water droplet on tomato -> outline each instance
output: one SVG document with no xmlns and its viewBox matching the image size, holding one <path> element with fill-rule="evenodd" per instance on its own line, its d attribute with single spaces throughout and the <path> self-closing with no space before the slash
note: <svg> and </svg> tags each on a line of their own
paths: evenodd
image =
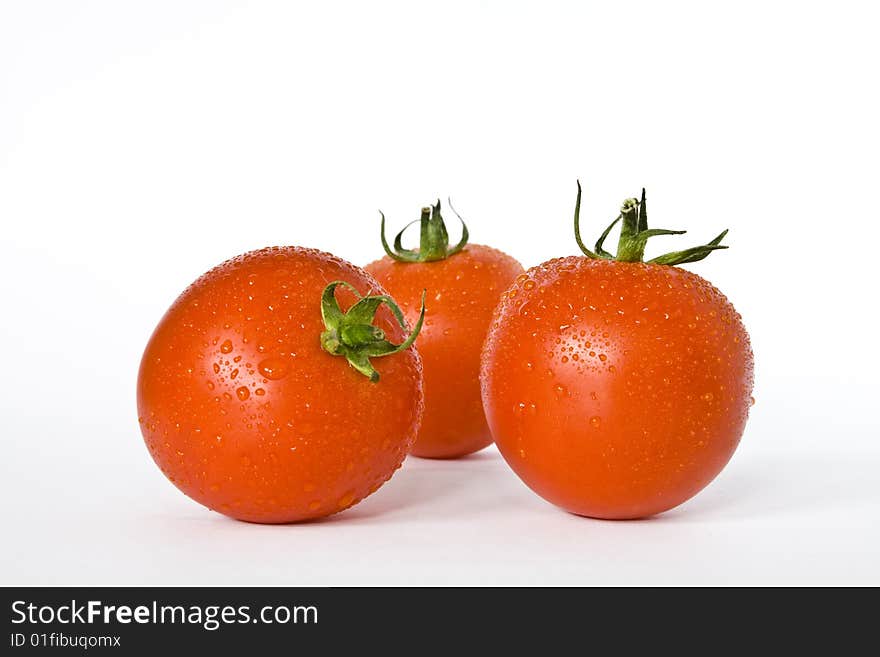
<svg viewBox="0 0 880 657">
<path fill-rule="evenodd" d="M 233 350 L 233 346 L 231 340 L 227 339 L 221 344 L 220 349 L 222 353 L 227 354 Z"/>
<path fill-rule="evenodd" d="M 277 380 L 286 376 L 289 372 L 289 364 L 286 359 L 278 357 L 271 357 L 261 361 L 258 365 L 258 369 L 263 376 L 271 380 Z"/>
<path fill-rule="evenodd" d="M 257 388 L 254 392 L 257 396 L 261 396 L 265 395 L 265 390 L 262 388 Z"/>
<path fill-rule="evenodd" d="M 601 418 L 598 416 L 592 416 L 589 421 L 590 425 L 594 428 L 599 428 L 601 425 Z"/>
<path fill-rule="evenodd" d="M 250 396 L 250 392 L 247 387 L 243 386 L 236 389 L 236 394 L 239 400 L 243 401 L 247 400 Z"/>
</svg>

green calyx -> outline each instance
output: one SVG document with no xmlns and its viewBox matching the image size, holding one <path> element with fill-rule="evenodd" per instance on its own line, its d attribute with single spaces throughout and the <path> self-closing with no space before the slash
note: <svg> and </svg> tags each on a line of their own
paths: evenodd
<svg viewBox="0 0 880 657">
<path fill-rule="evenodd" d="M 405 350 L 413 344 L 422 327 L 425 313 L 425 292 L 423 291 L 420 316 L 416 325 L 403 343 L 397 345 L 387 340 L 383 331 L 372 324 L 376 312 L 383 303 L 387 305 L 401 327 L 405 329 L 406 325 L 402 311 L 395 301 L 387 295 L 378 295 L 362 297 L 352 285 L 344 281 L 332 281 L 323 291 L 321 301 L 321 310 L 325 329 L 320 336 L 321 345 L 324 350 L 335 356 L 344 356 L 352 367 L 369 378 L 374 383 L 379 380 L 379 375 L 370 362 L 370 358 L 385 356 Z M 335 290 L 340 285 L 350 290 L 358 297 L 358 301 L 343 313 L 335 296 Z"/>
<path fill-rule="evenodd" d="M 605 259 L 626 262 L 643 262 L 645 247 L 649 238 L 661 235 L 674 235 L 685 234 L 685 230 L 649 229 L 647 222 L 646 199 L 644 187 L 640 199 L 631 198 L 624 201 L 619 215 L 604 231 L 597 241 L 593 251 L 587 248 L 581 239 L 579 217 L 582 191 L 579 180 L 574 219 L 575 238 L 579 247 L 586 256 L 595 259 Z M 676 265 L 698 261 L 707 257 L 712 251 L 729 248 L 720 243 L 729 230 L 724 230 L 714 239 L 707 244 L 664 254 L 646 262 L 655 264 Z M 616 255 L 603 250 L 604 242 L 611 230 L 618 222 L 622 222 Z"/>
<path fill-rule="evenodd" d="M 422 208 L 420 219 L 410 222 L 398 233 L 393 242 L 394 248 L 389 247 L 385 234 L 385 215 L 380 210 L 381 220 L 381 243 L 388 256 L 400 262 L 428 262 L 442 260 L 459 252 L 466 246 L 469 236 L 468 230 L 464 221 L 452 206 L 450 198 L 449 202 L 450 208 L 462 223 L 462 233 L 460 241 L 454 246 L 450 247 L 448 232 L 441 214 L 441 206 L 439 198 L 435 205 Z M 406 249 L 402 247 L 402 238 L 405 231 L 415 223 L 420 223 L 420 244 L 418 249 Z"/>
</svg>

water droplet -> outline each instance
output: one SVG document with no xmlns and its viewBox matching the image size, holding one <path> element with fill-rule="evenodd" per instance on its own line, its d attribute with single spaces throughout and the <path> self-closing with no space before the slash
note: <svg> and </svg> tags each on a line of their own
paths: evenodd
<svg viewBox="0 0 880 657">
<path fill-rule="evenodd" d="M 527 371 L 532 371 L 534 366 L 533 367 L 533 363 L 526 361 L 524 364 L 524 369 Z"/>
<path fill-rule="evenodd" d="M 554 389 L 557 396 L 565 396 L 568 392 L 566 387 L 564 385 L 560 384 L 556 384 Z"/>
<path fill-rule="evenodd" d="M 590 393 L 590 398 L 595 401 L 599 400 L 598 399 L 598 396 L 596 392 L 594 391 Z"/>
<path fill-rule="evenodd" d="M 598 358 L 599 358 L 600 361 L 604 362 L 607 360 L 607 356 L 604 354 L 599 354 Z"/>
<path fill-rule="evenodd" d="M 278 357 L 271 357 L 261 361 L 258 365 L 258 369 L 263 376 L 271 380 L 277 380 L 286 376 L 289 372 L 289 364 L 286 359 Z"/>
<path fill-rule="evenodd" d="M 239 371 L 236 367 L 230 374 L 230 379 L 234 379 L 238 376 L 239 372 Z"/>
<path fill-rule="evenodd" d="M 591 426 L 594 428 L 599 428 L 601 424 L 601 418 L 598 416 L 592 416 L 589 421 Z"/>
<path fill-rule="evenodd" d="M 220 364 L 215 362 L 213 365 L 213 368 L 212 368 L 215 374 L 219 374 L 220 370 Z"/>
<path fill-rule="evenodd" d="M 231 340 L 227 339 L 221 344 L 220 349 L 222 353 L 227 354 L 233 350 L 233 346 Z"/>
<path fill-rule="evenodd" d="M 261 396 L 265 395 L 265 390 L 262 388 L 257 388 L 254 392 L 257 396 Z"/>
<path fill-rule="evenodd" d="M 524 290 L 530 290 L 534 288 L 536 284 L 533 280 L 526 280 L 523 285 Z"/>
<path fill-rule="evenodd" d="M 707 392 L 701 396 L 701 399 L 705 402 L 710 402 L 712 401 L 714 397 L 713 393 L 709 392 Z"/>
<path fill-rule="evenodd" d="M 210 390 L 214 390 L 215 386 L 214 382 L 208 381 L 207 384 L 208 389 Z"/>
<path fill-rule="evenodd" d="M 243 386 L 236 389 L 236 394 L 239 400 L 243 401 L 247 400 L 250 396 L 250 392 L 247 387 Z"/>
</svg>

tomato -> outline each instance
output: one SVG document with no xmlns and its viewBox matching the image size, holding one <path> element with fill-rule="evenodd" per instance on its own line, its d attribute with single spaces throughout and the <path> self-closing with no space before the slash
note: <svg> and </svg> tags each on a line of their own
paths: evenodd
<svg viewBox="0 0 880 657">
<path fill-rule="evenodd" d="M 580 188 L 575 218 L 576 236 L 586 255 L 550 260 L 527 271 L 503 294 L 482 354 L 482 396 L 492 434 L 505 460 L 530 488 L 547 500 L 575 514 L 608 519 L 641 518 L 676 507 L 706 486 L 725 466 L 741 439 L 751 403 L 753 359 L 748 335 L 739 315 L 723 294 L 701 277 L 671 265 L 699 260 L 718 248 L 726 231 L 710 243 L 641 263 L 646 238 L 674 231 L 648 231 L 645 201 L 628 200 L 621 213 L 621 241 L 616 258 L 602 248 L 607 229 L 593 252 L 582 246 L 578 223 Z"/>
<path fill-rule="evenodd" d="M 468 234 L 465 226 L 461 242 L 450 250 L 438 200 L 436 206 L 422 209 L 422 241 L 418 252 L 400 248 L 400 234 L 395 241 L 396 251 L 389 249 L 384 237 L 384 215 L 381 239 L 389 255 L 365 267 L 399 302 L 411 322 L 419 313 L 418 299 L 422 290 L 427 288 L 430 308 L 420 335 L 418 349 L 423 360 L 426 401 L 424 418 L 412 452 L 416 456 L 434 458 L 450 458 L 462 456 L 486 448 L 492 441 L 482 406 L 479 379 L 480 353 L 490 322 L 492 313 L 503 292 L 524 269 L 514 258 L 487 246 L 467 244 Z"/>
<path fill-rule="evenodd" d="M 380 487 L 400 465 L 415 438 L 423 409 L 421 362 L 417 352 L 408 348 L 418 328 L 406 339 L 399 308 L 386 296 L 359 297 L 351 290 L 386 295 L 380 285 L 362 269 L 326 253 L 296 246 L 258 250 L 229 260 L 202 276 L 182 293 L 159 322 L 143 354 L 137 385 L 137 401 L 141 428 L 148 450 L 163 473 L 184 493 L 205 506 L 237 519 L 265 523 L 282 523 L 322 517 L 350 507 Z M 377 363 L 381 378 L 369 360 L 384 355 Z M 338 304 L 351 306 L 344 316 Z"/>
</svg>

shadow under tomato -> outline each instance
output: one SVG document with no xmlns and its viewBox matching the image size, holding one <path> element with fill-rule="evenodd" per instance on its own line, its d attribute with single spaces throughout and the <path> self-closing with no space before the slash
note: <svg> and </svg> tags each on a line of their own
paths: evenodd
<svg viewBox="0 0 880 657">
<path fill-rule="evenodd" d="M 836 511 L 880 504 L 880 488 L 876 484 L 876 473 L 880 467 L 880 455 L 866 458 L 857 454 L 792 454 L 779 452 L 752 456 L 740 463 L 735 459 L 706 489 L 684 504 L 654 518 L 676 522 L 701 522 L 709 520 L 730 520 L 763 518 L 819 511 Z"/>
<path fill-rule="evenodd" d="M 351 524 L 399 519 L 403 514 L 416 518 L 423 512 L 448 515 L 449 511 L 445 508 L 450 496 L 480 499 L 486 499 L 484 486 L 492 484 L 487 481 L 501 469 L 500 476 L 511 475 L 497 452 L 488 449 L 455 459 L 428 459 L 409 456 L 401 468 L 377 491 L 349 509 L 330 516 L 293 524 L 297 526 L 326 525 L 341 522 Z"/>
<path fill-rule="evenodd" d="M 325 517 L 290 523 L 261 523 L 234 519 L 218 513 L 214 515 L 213 521 L 247 524 L 257 526 L 299 528 L 340 524 L 354 525 L 370 522 L 398 521 L 405 515 L 414 520 L 425 512 L 437 517 L 453 518 L 469 511 L 483 513 L 491 511 L 492 499 L 486 493 L 498 488 L 496 481 L 514 477 L 498 453 L 490 448 L 479 452 L 455 459 L 427 459 L 409 456 L 401 467 L 382 487 L 359 503 L 343 511 Z M 465 500 L 480 500 L 480 506 L 449 499 L 450 495 Z"/>
<path fill-rule="evenodd" d="M 403 513 L 415 516 L 431 507 L 433 513 L 444 506 L 444 500 L 453 494 L 457 497 L 473 495 L 476 499 L 485 497 L 485 491 L 481 488 L 486 485 L 486 479 L 482 471 L 488 466 L 493 468 L 492 455 L 481 456 L 479 453 L 453 460 L 423 459 L 409 456 L 402 468 L 375 493 L 347 511 L 316 521 L 320 523 L 343 521 L 347 522 L 397 517 Z"/>
</svg>

